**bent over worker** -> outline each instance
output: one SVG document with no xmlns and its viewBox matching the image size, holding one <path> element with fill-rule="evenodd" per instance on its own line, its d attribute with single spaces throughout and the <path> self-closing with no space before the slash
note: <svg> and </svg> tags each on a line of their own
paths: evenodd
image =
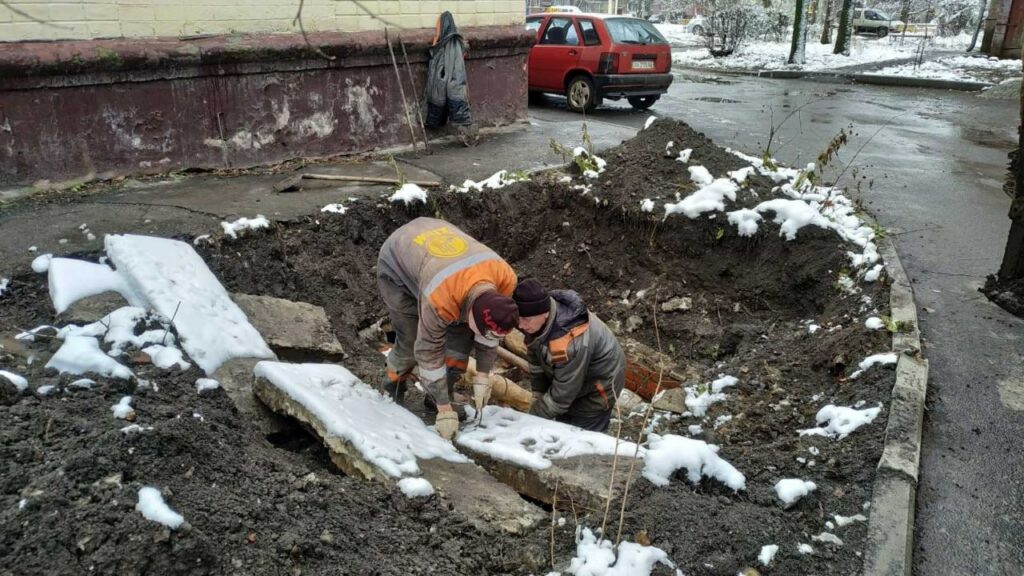
<svg viewBox="0 0 1024 576">
<path fill-rule="evenodd" d="M 519 283 L 513 296 L 519 311 L 519 329 L 524 332 L 534 400 L 529 412 L 534 415 L 563 422 L 594 431 L 607 431 L 615 401 L 625 384 L 625 356 L 615 336 L 599 318 L 590 312 L 578 294 L 570 290 L 547 290 L 538 280 L 530 278 Z"/>
<path fill-rule="evenodd" d="M 450 223 L 437 219 L 420 217 L 399 228 L 382 245 L 378 261 L 378 285 L 396 335 L 396 342 L 388 355 L 384 390 L 400 404 L 414 368 L 418 366 L 420 379 L 429 393 L 424 403 L 437 409 L 436 428 L 442 436 L 451 440 L 458 428 L 458 417 L 452 408 L 450 399 L 454 385 L 466 370 L 470 352 L 475 353 L 477 372 L 473 380 L 474 399 L 479 411 L 490 396 L 489 373 L 494 362 L 499 339 L 517 325 L 518 313 L 511 295 L 516 284 L 515 272 L 500 256 Z"/>
</svg>

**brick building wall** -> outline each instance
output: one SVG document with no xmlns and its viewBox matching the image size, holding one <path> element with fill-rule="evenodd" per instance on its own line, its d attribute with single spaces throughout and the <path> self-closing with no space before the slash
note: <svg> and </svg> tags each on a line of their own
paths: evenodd
<svg viewBox="0 0 1024 576">
<path fill-rule="evenodd" d="M 0 42 L 78 39 L 169 37 L 186 37 L 215 34 L 248 33 L 286 33 L 298 31 L 292 23 L 298 6 L 298 0 L 85 0 L 57 2 L 34 0 L 7 0 L 6 5 L 0 4 Z M 459 27 L 518 24 L 524 22 L 525 2 L 521 0 L 363 0 L 358 3 L 348 0 L 306 0 L 303 12 L 303 21 L 307 31 L 346 32 L 377 30 L 387 26 L 393 28 L 432 27 L 439 13 L 445 10 L 452 11 Z M 376 20 L 368 12 L 380 16 Z"/>
</svg>

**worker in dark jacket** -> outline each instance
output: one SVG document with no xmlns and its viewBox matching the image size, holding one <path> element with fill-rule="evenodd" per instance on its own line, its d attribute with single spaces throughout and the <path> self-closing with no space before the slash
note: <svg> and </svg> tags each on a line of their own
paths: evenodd
<svg viewBox="0 0 1024 576">
<path fill-rule="evenodd" d="M 590 313 L 578 294 L 570 290 L 547 290 L 538 280 L 530 278 L 519 282 L 513 294 L 519 313 L 519 328 L 525 336 L 534 401 L 529 412 L 534 415 L 556 420 L 594 431 L 607 431 L 616 399 L 624 386 L 625 374 L 625 356 L 615 336 L 598 317 Z"/>
</svg>

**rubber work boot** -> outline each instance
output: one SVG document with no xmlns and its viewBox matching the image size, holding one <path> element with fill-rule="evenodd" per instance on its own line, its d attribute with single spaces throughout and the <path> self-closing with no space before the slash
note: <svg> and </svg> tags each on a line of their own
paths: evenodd
<svg viewBox="0 0 1024 576">
<path fill-rule="evenodd" d="M 382 389 L 385 395 L 389 397 L 399 405 L 403 405 L 405 395 L 407 386 L 406 382 L 403 380 L 396 382 L 385 376 L 383 382 Z"/>
</svg>

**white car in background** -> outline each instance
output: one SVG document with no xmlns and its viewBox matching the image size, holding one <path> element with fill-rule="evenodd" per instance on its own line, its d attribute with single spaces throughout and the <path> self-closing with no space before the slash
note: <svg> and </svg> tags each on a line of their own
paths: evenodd
<svg viewBox="0 0 1024 576">
<path fill-rule="evenodd" d="M 855 33 L 874 33 L 879 37 L 883 37 L 891 33 L 898 33 L 902 32 L 906 24 L 900 20 L 894 19 L 884 12 L 877 9 L 858 9 L 854 11 L 853 20 L 853 25 Z"/>
<path fill-rule="evenodd" d="M 705 22 L 703 16 L 698 15 L 688 20 L 684 25 L 687 32 L 697 35 L 703 35 L 706 28 Z"/>
</svg>

